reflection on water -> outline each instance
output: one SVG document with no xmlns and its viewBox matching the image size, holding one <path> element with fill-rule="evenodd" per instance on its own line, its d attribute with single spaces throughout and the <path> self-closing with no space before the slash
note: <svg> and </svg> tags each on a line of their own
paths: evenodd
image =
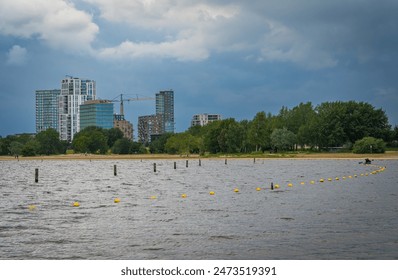
<svg viewBox="0 0 398 280">
<path fill-rule="evenodd" d="M 190 160 L 189 168 L 185 168 L 185 161 L 178 161 L 176 171 L 171 160 L 157 160 L 157 173 L 153 172 L 153 160 L 79 161 L 0 161 L 1 172 L 0 193 L 0 259 L 398 259 L 398 178 L 396 174 L 398 161 L 379 161 L 372 165 L 362 165 L 356 160 L 264 160 L 230 160 L 226 166 L 223 160 L 202 160 L 202 166 L 198 165 L 197 160 Z M 34 169 L 39 167 L 39 183 L 34 183 Z M 380 166 L 387 166 L 386 171 L 370 174 Z M 271 182 L 281 188 L 270 191 Z M 118 173 L 116 177 L 113 173 L 113 167 L 116 163 Z M 72 207 L 74 201 L 80 202 L 80 207 Z M 120 203 L 114 203 L 114 198 L 120 198 Z"/>
</svg>

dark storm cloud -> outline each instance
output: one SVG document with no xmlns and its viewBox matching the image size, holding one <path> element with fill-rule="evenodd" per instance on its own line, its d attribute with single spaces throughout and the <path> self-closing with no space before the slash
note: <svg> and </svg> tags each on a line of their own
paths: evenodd
<svg viewBox="0 0 398 280">
<path fill-rule="evenodd" d="M 37 0 L 35 5 L 23 5 L 23 0 L 2 1 L 0 8 L 0 69 L 4 79 L 0 82 L 1 120 L 0 135 L 34 130 L 34 115 L 34 93 L 36 89 L 57 87 L 65 74 L 97 80 L 99 98 L 115 98 L 119 93 L 153 95 L 157 90 L 173 88 L 176 94 L 177 130 L 186 130 L 193 113 L 220 113 L 225 117 L 252 118 L 258 110 L 277 113 L 282 106 L 294 106 L 301 102 L 311 101 L 315 105 L 324 101 L 343 100 L 355 100 L 369 102 L 386 110 L 392 124 L 398 124 L 398 87 L 397 76 L 398 48 L 398 1 L 312 1 L 308 0 L 234 1 L 191 1 L 173 0 L 155 1 L 133 0 L 85 0 L 65 2 L 60 0 Z M 130 104 L 129 118 L 135 123 L 138 115 L 152 113 L 149 104 Z"/>
</svg>

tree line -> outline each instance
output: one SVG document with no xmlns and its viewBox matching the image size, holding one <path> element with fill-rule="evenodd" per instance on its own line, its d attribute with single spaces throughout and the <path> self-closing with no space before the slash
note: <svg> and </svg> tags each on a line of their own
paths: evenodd
<svg viewBox="0 0 398 280">
<path fill-rule="evenodd" d="M 25 155 L 23 156 L 58 154 L 66 153 L 67 149 L 72 149 L 77 153 L 96 153 L 105 154 L 110 152 L 115 154 L 160 153 L 179 154 L 256 153 L 289 151 L 303 149 L 318 151 L 322 150 L 339 149 L 361 153 L 374 152 L 384 152 L 386 145 L 393 147 L 398 147 L 398 127 L 391 128 L 386 115 L 382 109 L 376 109 L 370 103 L 350 101 L 346 102 L 325 102 L 315 107 L 309 102 L 300 104 L 291 109 L 283 106 L 275 116 L 270 113 L 258 112 L 252 120 L 237 121 L 232 118 L 213 122 L 203 127 L 199 126 L 190 127 L 186 132 L 172 134 L 168 133 L 160 136 L 149 143 L 140 143 L 132 141 L 123 137 L 123 133 L 118 128 L 106 129 L 95 127 L 89 127 L 76 134 L 72 143 L 60 141 L 58 133 L 52 128 L 39 133 L 35 136 L 29 135 L 9 136 L 0 139 L 0 155 Z"/>
</svg>

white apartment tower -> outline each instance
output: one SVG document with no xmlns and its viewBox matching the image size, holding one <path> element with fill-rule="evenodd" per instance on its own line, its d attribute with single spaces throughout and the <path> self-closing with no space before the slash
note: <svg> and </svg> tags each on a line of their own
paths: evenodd
<svg viewBox="0 0 398 280">
<path fill-rule="evenodd" d="M 59 97 L 58 108 L 59 111 L 58 128 L 61 140 L 65 140 L 71 142 L 75 134 L 80 131 L 80 105 L 89 100 L 96 100 L 96 85 L 95 81 L 91 80 L 84 80 L 77 78 L 68 76 L 61 81 L 61 93 Z"/>
<path fill-rule="evenodd" d="M 204 126 L 212 122 L 216 121 L 221 120 L 221 115 L 217 114 L 196 114 L 198 115 L 194 115 L 191 122 L 191 126 Z"/>
</svg>

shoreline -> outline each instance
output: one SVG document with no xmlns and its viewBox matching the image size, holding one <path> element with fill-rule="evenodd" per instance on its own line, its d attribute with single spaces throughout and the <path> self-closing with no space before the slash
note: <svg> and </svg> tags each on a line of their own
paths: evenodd
<svg viewBox="0 0 398 280">
<path fill-rule="evenodd" d="M 246 159 L 257 159 L 262 160 L 283 159 L 309 160 L 324 159 L 346 159 L 364 159 L 366 158 L 382 160 L 398 160 L 398 151 L 389 151 L 383 154 L 364 154 L 342 153 L 308 153 L 286 154 L 255 154 L 251 155 L 247 154 L 239 155 L 215 155 L 202 157 L 198 155 L 179 155 L 157 154 L 135 154 L 121 155 L 113 154 L 109 155 L 83 154 L 79 154 L 39 156 L 25 157 L 21 156 L 17 159 L 12 156 L 0 156 L 0 161 L 15 161 L 20 160 L 24 161 L 35 160 L 152 160 L 150 159 L 159 160 L 165 160 L 169 159 L 178 160 L 199 159 L 204 160 L 208 159 L 215 160 L 220 160 L 229 159 L 233 160 Z"/>
</svg>

